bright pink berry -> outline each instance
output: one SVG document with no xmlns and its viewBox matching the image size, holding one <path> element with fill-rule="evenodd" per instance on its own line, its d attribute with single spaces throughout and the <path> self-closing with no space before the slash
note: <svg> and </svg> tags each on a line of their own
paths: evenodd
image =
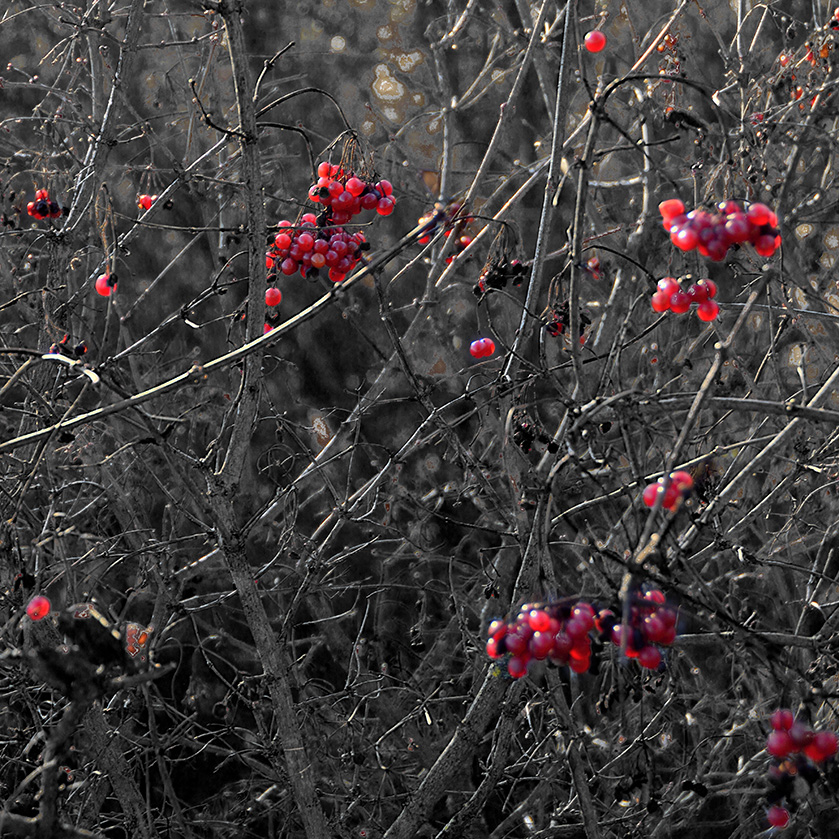
<svg viewBox="0 0 839 839">
<path fill-rule="evenodd" d="M 789 811 L 785 808 L 778 805 L 774 805 L 767 811 L 767 819 L 772 827 L 783 829 L 788 825 L 790 818 Z"/>
<path fill-rule="evenodd" d="M 26 613 L 32 621 L 39 621 L 49 614 L 51 606 L 49 599 L 42 595 L 35 595 L 29 602 L 26 608 Z"/>
<path fill-rule="evenodd" d="M 584 38 L 585 49 L 593 53 L 597 53 L 603 50 L 606 44 L 606 37 L 600 30 L 594 30 L 587 33 Z"/>
<path fill-rule="evenodd" d="M 266 290 L 265 301 L 267 306 L 273 307 L 279 304 L 282 298 L 282 292 L 277 288 L 272 286 Z"/>
<path fill-rule="evenodd" d="M 95 282 L 95 289 L 98 294 L 107 298 L 116 288 L 116 282 L 108 272 L 99 276 Z"/>
</svg>

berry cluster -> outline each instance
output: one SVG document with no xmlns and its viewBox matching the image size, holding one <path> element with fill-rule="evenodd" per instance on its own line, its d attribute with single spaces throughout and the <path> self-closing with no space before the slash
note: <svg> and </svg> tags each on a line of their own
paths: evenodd
<svg viewBox="0 0 839 839">
<path fill-rule="evenodd" d="M 550 319 L 545 325 L 546 332 L 553 337 L 557 337 L 562 334 L 570 324 L 570 314 L 569 301 L 565 301 L 559 307 L 550 310 Z M 590 325 L 592 321 L 586 312 L 580 309 L 580 344 L 585 344 L 585 337 L 584 332 Z"/>
<path fill-rule="evenodd" d="M 790 814 L 784 803 L 792 799 L 796 789 L 796 779 L 801 778 L 811 785 L 819 778 L 821 765 L 835 757 L 839 748 L 839 739 L 834 732 L 826 730 L 816 732 L 795 719 L 793 713 L 787 709 L 779 709 L 773 713 L 770 719 L 772 730 L 767 738 L 766 749 L 773 758 L 769 771 L 770 791 L 766 794 L 770 806 L 766 816 L 770 825 L 779 829 L 788 826 Z"/>
<path fill-rule="evenodd" d="M 508 653 L 507 670 L 514 679 L 525 676 L 530 660 L 548 660 L 558 665 L 567 665 L 575 673 L 585 673 L 591 668 L 593 633 L 596 633 L 595 644 L 611 642 L 620 648 L 623 638 L 623 629 L 620 618 L 610 608 L 597 611 L 585 600 L 524 604 L 513 621 L 495 620 L 489 625 L 486 651 L 490 658 L 499 659 Z M 658 669 L 663 658 L 658 646 L 670 646 L 676 638 L 676 611 L 668 606 L 663 592 L 654 586 L 634 593 L 627 624 L 626 655 L 631 658 L 637 658 L 642 667 L 653 670 Z"/>
<path fill-rule="evenodd" d="M 349 222 L 351 218 L 364 210 L 374 210 L 382 216 L 390 215 L 394 209 L 393 187 L 388 180 L 369 182 L 354 174 L 345 172 L 340 166 L 324 161 L 319 164 L 317 171 L 318 181 L 309 188 L 309 199 L 326 207 L 332 223 L 339 225 Z"/>
<path fill-rule="evenodd" d="M 59 342 L 54 342 L 50 347 L 49 352 L 53 354 L 59 354 L 70 357 L 80 358 L 87 353 L 88 348 L 84 340 L 72 347 L 69 346 L 69 334 L 65 334 Z"/>
<path fill-rule="evenodd" d="M 59 218 L 62 214 L 62 209 L 55 201 L 50 199 L 48 189 L 38 189 L 35 194 L 35 200 L 27 204 L 27 213 L 37 220 L 42 220 L 48 218 Z"/>
<path fill-rule="evenodd" d="M 455 241 L 455 253 L 446 257 L 445 262 L 449 264 L 472 243 L 473 237 L 469 235 L 464 234 L 457 237 Z M 447 229 L 444 236 L 449 237 L 452 231 Z"/>
<path fill-rule="evenodd" d="M 665 277 L 658 281 L 656 292 L 652 295 L 651 304 L 654 311 L 661 313 L 669 310 L 677 314 L 682 314 L 688 312 L 692 304 L 698 304 L 696 312 L 698 318 L 705 322 L 713 321 L 719 315 L 720 307 L 713 299 L 717 293 L 717 285 L 712 280 L 705 278 L 691 285 L 687 291 L 683 290 L 678 280 L 672 277 Z"/>
<path fill-rule="evenodd" d="M 739 201 L 729 200 L 717 204 L 718 213 L 697 209 L 686 213 L 684 203 L 678 199 L 669 199 L 662 202 L 659 206 L 664 228 L 669 232 L 672 243 L 681 250 L 686 251 L 697 249 L 702 256 L 708 257 L 713 261 L 722 261 L 731 246 L 750 242 L 758 254 L 770 258 L 780 246 L 781 238 L 776 214 L 763 203 L 751 203 L 747 207 Z"/>
<path fill-rule="evenodd" d="M 486 645 L 487 654 L 494 659 L 498 659 L 509 653 L 510 657 L 507 663 L 508 672 L 514 678 L 521 678 L 526 674 L 529 662 L 533 659 L 540 660 L 548 659 L 558 665 L 567 665 L 576 673 L 584 673 L 590 669 L 592 652 L 590 632 L 595 628 L 595 611 L 588 602 L 581 600 L 572 604 L 568 602 L 523 605 L 516 619 L 509 623 L 499 619 L 492 622 L 488 630 L 489 638 Z"/>
<path fill-rule="evenodd" d="M 470 354 L 475 358 L 489 357 L 495 353 L 496 346 L 493 340 L 489 338 L 481 338 L 474 341 L 470 344 Z"/>
<path fill-rule="evenodd" d="M 668 511 L 675 512 L 678 508 L 683 498 L 691 492 L 694 486 L 694 480 L 690 473 L 683 471 L 676 471 L 670 474 L 670 481 L 664 492 L 662 507 Z M 655 504 L 659 492 L 663 489 L 665 481 L 662 476 L 658 481 L 647 486 L 643 493 L 643 501 L 646 506 L 652 508 Z"/>
<path fill-rule="evenodd" d="M 625 653 L 628 658 L 636 658 L 641 666 L 647 669 L 656 670 L 660 667 L 662 660 L 661 647 L 671 646 L 675 642 L 676 635 L 677 611 L 667 603 L 666 596 L 659 588 L 648 586 L 642 590 L 636 590 L 631 597 L 629 615 L 626 627 L 626 638 Z M 608 632 L 608 640 L 618 647 L 622 646 L 624 631 L 621 619 L 610 610 L 602 610 L 597 617 L 598 629 L 604 634 Z"/>
<path fill-rule="evenodd" d="M 104 297 L 108 297 L 116 289 L 117 283 L 117 275 L 106 270 L 104 274 L 100 275 L 95 282 L 95 289 L 98 294 Z"/>
<path fill-rule="evenodd" d="M 306 278 L 313 269 L 329 269 L 329 278 L 334 282 L 341 282 L 360 260 L 363 251 L 369 247 L 362 231 L 351 234 L 339 225 L 318 226 L 318 217 L 311 213 L 305 213 L 297 226 L 286 220 L 278 222 L 279 233 L 274 237 L 273 245 L 266 255 L 266 265 L 269 271 L 276 269 L 283 274 L 289 276 L 299 271 Z"/>
<path fill-rule="evenodd" d="M 43 619 L 49 614 L 51 607 L 49 599 L 42 595 L 35 595 L 29 602 L 26 607 L 26 615 L 33 621 L 38 621 Z"/>
<path fill-rule="evenodd" d="M 472 290 L 478 297 L 491 289 L 499 290 L 505 288 L 509 281 L 515 288 L 521 285 L 528 273 L 528 268 L 518 259 L 509 260 L 493 257 L 482 270 L 477 283 Z"/>
</svg>

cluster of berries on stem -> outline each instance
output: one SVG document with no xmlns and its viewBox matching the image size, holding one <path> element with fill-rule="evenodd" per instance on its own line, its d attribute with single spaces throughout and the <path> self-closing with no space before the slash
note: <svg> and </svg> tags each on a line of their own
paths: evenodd
<svg viewBox="0 0 839 839">
<path fill-rule="evenodd" d="M 509 654 L 507 669 L 512 678 L 520 678 L 525 675 L 531 660 L 547 660 L 560 666 L 567 665 L 575 673 L 585 673 L 591 668 L 593 644 L 611 643 L 619 647 L 623 644 L 627 657 L 638 659 L 642 667 L 653 670 L 658 669 L 663 658 L 658 646 L 669 646 L 675 641 L 677 612 L 669 606 L 662 591 L 654 587 L 648 587 L 633 594 L 627 624 L 623 627 L 621 618 L 611 609 L 597 610 L 586 600 L 564 600 L 552 602 L 524 604 L 513 621 L 497 619 L 489 625 L 486 652 L 490 658 L 500 659 Z M 626 632 L 626 641 L 624 645 L 624 628 Z"/>
<path fill-rule="evenodd" d="M 309 188 L 309 196 L 311 200 L 322 205 L 327 209 L 331 222 L 338 225 L 347 223 L 356 215 L 365 210 L 374 210 L 382 216 L 391 215 L 395 206 L 392 184 L 386 180 L 369 182 L 335 164 L 324 161 L 317 167 L 318 181 Z"/>
<path fill-rule="evenodd" d="M 811 785 L 818 779 L 826 761 L 833 761 L 839 748 L 839 739 L 833 731 L 825 730 L 815 731 L 794 718 L 792 711 L 780 708 L 771 715 L 770 722 L 772 729 L 767 738 L 766 749 L 773 759 L 768 771 L 770 789 L 766 796 L 770 806 L 767 812 L 767 818 L 771 826 L 779 829 L 786 828 L 790 819 L 790 813 L 785 804 L 791 802 L 796 789 L 796 781 L 799 777 Z"/>
<path fill-rule="evenodd" d="M 657 282 L 657 289 L 652 296 L 651 303 L 653 310 L 660 313 L 671 311 L 676 314 L 683 314 L 689 311 L 692 304 L 697 304 L 696 314 L 701 321 L 708 322 L 715 320 L 719 316 L 720 307 L 714 299 L 718 291 L 716 283 L 709 279 L 705 278 L 691 284 L 685 292 L 678 279 L 671 277 L 665 277 Z"/>
<path fill-rule="evenodd" d="M 675 512 L 685 497 L 690 494 L 694 486 L 694 480 L 690 473 L 679 470 L 670 474 L 669 482 L 666 486 L 664 477 L 659 478 L 657 482 L 648 485 L 645 489 L 642 496 L 644 504 L 650 508 L 654 507 L 659 493 L 663 491 L 662 507 L 668 511 Z"/>
<path fill-rule="evenodd" d="M 687 213 L 684 203 L 678 199 L 668 199 L 659 205 L 664 227 L 669 233 L 672 243 L 682 251 L 698 250 L 701 255 L 717 262 L 724 259 L 730 247 L 750 242 L 758 254 L 770 258 L 782 244 L 777 216 L 767 205 L 757 202 L 746 205 L 736 200 L 728 200 L 718 203 L 716 213 L 697 208 Z"/>
<path fill-rule="evenodd" d="M 50 199 L 48 190 L 43 188 L 37 190 L 35 194 L 35 200 L 27 203 L 27 213 L 37 220 L 42 220 L 48 218 L 59 218 L 62 214 L 62 208 L 55 201 Z"/>
<path fill-rule="evenodd" d="M 482 270 L 477 283 L 473 288 L 473 292 L 478 296 L 485 294 L 490 290 L 499 290 L 505 288 L 509 281 L 514 287 L 520 286 L 529 273 L 528 268 L 518 259 L 507 260 L 502 258 L 491 258 Z"/>
</svg>

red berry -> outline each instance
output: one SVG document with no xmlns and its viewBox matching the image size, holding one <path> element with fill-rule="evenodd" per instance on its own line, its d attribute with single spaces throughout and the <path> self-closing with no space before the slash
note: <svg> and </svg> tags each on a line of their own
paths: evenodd
<svg viewBox="0 0 839 839">
<path fill-rule="evenodd" d="M 747 217 L 750 223 L 758 227 L 769 223 L 774 214 L 768 206 L 759 202 L 757 202 L 750 205 L 747 211 Z"/>
<path fill-rule="evenodd" d="M 651 304 L 654 311 L 660 313 L 670 310 L 670 299 L 671 295 L 667 295 L 665 292 L 657 291 L 652 295 Z"/>
<path fill-rule="evenodd" d="M 640 665 L 647 669 L 654 670 L 658 668 L 662 660 L 661 652 L 654 646 L 644 646 L 639 652 L 638 659 Z"/>
<path fill-rule="evenodd" d="M 672 219 L 685 213 L 685 204 L 679 199 L 667 199 L 659 204 L 659 210 L 663 219 Z"/>
<path fill-rule="evenodd" d="M 671 482 L 671 486 L 675 487 L 680 493 L 688 492 L 694 487 L 694 480 L 691 474 L 682 470 L 678 470 L 670 474 Z"/>
<path fill-rule="evenodd" d="M 718 291 L 716 283 L 710 279 L 704 278 L 698 281 L 695 285 L 698 288 L 706 289 L 706 299 L 711 299 L 715 297 Z M 696 302 L 702 302 L 701 300 Z"/>
<path fill-rule="evenodd" d="M 26 607 L 26 613 L 31 620 L 36 621 L 41 620 L 49 614 L 51 606 L 49 599 L 42 595 L 36 595 L 31 599 Z"/>
<path fill-rule="evenodd" d="M 392 198 L 384 197 L 377 202 L 376 210 L 379 215 L 386 216 L 390 215 L 393 211 L 395 204 Z"/>
<path fill-rule="evenodd" d="M 535 609 L 529 612 L 528 620 L 529 626 L 536 632 L 544 632 L 550 627 L 550 616 L 543 610 L 539 609 Z"/>
<path fill-rule="evenodd" d="M 515 679 L 522 678 L 527 672 L 527 662 L 524 658 L 520 658 L 516 656 L 512 656 L 509 660 L 507 665 L 510 676 Z"/>
<path fill-rule="evenodd" d="M 671 241 L 676 247 L 684 251 L 690 251 L 697 247 L 699 243 L 699 238 L 696 230 L 691 227 L 679 227 L 681 228 L 671 230 Z"/>
<path fill-rule="evenodd" d="M 503 637 L 507 634 L 508 629 L 507 625 L 503 620 L 495 619 L 490 624 L 488 628 L 488 636 L 496 639 L 497 640 Z"/>
<path fill-rule="evenodd" d="M 265 301 L 267 306 L 273 307 L 279 304 L 282 298 L 282 292 L 277 288 L 272 286 L 266 290 Z"/>
<path fill-rule="evenodd" d="M 304 253 L 312 250 L 315 241 L 313 236 L 308 233 L 304 232 L 297 235 L 296 242 L 301 251 Z"/>
<path fill-rule="evenodd" d="M 750 237 L 752 228 L 749 219 L 745 213 L 739 212 L 729 216 L 725 223 L 724 228 L 727 237 L 730 242 L 739 244 L 748 241 Z"/>
<path fill-rule="evenodd" d="M 150 209 L 152 205 L 152 197 L 146 194 L 143 194 L 138 197 L 138 205 L 141 209 L 146 210 Z"/>
<path fill-rule="evenodd" d="M 589 669 L 591 662 L 590 656 L 588 657 L 576 659 L 577 658 L 572 658 L 569 662 L 569 667 L 574 673 L 581 674 L 587 672 Z"/>
<path fill-rule="evenodd" d="M 783 730 L 788 731 L 794 723 L 794 717 L 792 712 L 787 709 L 779 709 L 774 712 L 770 718 L 770 723 L 774 730 Z"/>
<path fill-rule="evenodd" d="M 283 260 L 280 266 L 280 270 L 284 275 L 289 276 L 293 275 L 297 271 L 298 265 L 298 261 L 290 256 Z"/>
<path fill-rule="evenodd" d="M 503 657 L 503 653 L 498 651 L 498 640 L 492 637 L 488 639 L 486 646 L 486 651 L 488 656 L 493 659 L 497 659 Z"/>
<path fill-rule="evenodd" d="M 470 344 L 470 354 L 475 358 L 480 358 L 490 356 L 495 352 L 495 344 L 490 338 L 480 338 Z"/>
<path fill-rule="evenodd" d="M 95 289 L 99 295 L 106 297 L 110 296 L 112 292 L 116 289 L 116 282 L 108 272 L 99 276 L 95 282 Z"/>
<path fill-rule="evenodd" d="M 788 732 L 783 730 L 773 730 L 767 738 L 766 749 L 773 756 L 779 758 L 784 758 L 793 751 L 796 750 L 792 740 Z"/>
<path fill-rule="evenodd" d="M 706 300 L 697 307 L 697 316 L 701 321 L 708 322 L 715 320 L 719 314 L 720 308 L 716 302 L 712 300 Z"/>
<path fill-rule="evenodd" d="M 533 657 L 538 660 L 546 658 L 552 649 L 554 644 L 555 637 L 547 632 L 537 631 L 531 638 L 528 645 L 528 649 Z"/>
<path fill-rule="evenodd" d="M 657 286 L 658 290 L 668 296 L 668 298 L 681 290 L 679 283 L 672 277 L 665 277 L 658 281 Z"/>
<path fill-rule="evenodd" d="M 654 483 L 647 486 L 644 491 L 642 496 L 644 504 L 651 509 L 655 504 L 659 488 L 663 485 L 660 483 Z"/>
<path fill-rule="evenodd" d="M 585 48 L 590 52 L 597 53 L 603 50 L 606 44 L 606 37 L 600 30 L 594 30 L 587 33 L 584 38 Z"/>
<path fill-rule="evenodd" d="M 681 290 L 671 296 L 670 306 L 672 311 L 677 314 L 681 314 L 687 312 L 690 308 L 691 303 L 689 295 Z"/>
<path fill-rule="evenodd" d="M 776 237 L 772 235 L 760 235 L 754 243 L 754 248 L 759 255 L 766 257 L 771 257 L 775 252 L 777 248 Z"/>
<path fill-rule="evenodd" d="M 812 740 L 804 749 L 806 755 L 814 762 L 820 762 L 829 758 L 835 755 L 837 751 L 837 736 L 832 732 L 826 731 L 822 731 L 815 734 Z"/>
<path fill-rule="evenodd" d="M 346 185 L 346 190 L 354 197 L 360 196 L 364 191 L 366 184 L 362 180 L 354 176 L 347 180 Z"/>
<path fill-rule="evenodd" d="M 319 164 L 317 169 L 317 173 L 319 177 L 329 177 L 331 169 L 331 165 L 328 161 L 324 161 Z"/>
<path fill-rule="evenodd" d="M 37 189 L 35 195 L 35 201 L 45 200 L 49 200 L 49 194 L 47 189 Z"/>
<path fill-rule="evenodd" d="M 767 819 L 772 827 L 783 829 L 788 825 L 790 817 L 789 811 L 785 808 L 778 805 L 774 805 L 767 811 Z"/>
</svg>

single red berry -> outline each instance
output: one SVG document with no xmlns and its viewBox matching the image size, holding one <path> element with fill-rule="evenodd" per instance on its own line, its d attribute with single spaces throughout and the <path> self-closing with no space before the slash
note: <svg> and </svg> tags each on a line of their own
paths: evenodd
<svg viewBox="0 0 839 839">
<path fill-rule="evenodd" d="M 697 317 L 704 322 L 709 322 L 714 320 L 718 317 L 720 309 L 719 305 L 714 300 L 706 300 L 697 306 Z"/>
<path fill-rule="evenodd" d="M 148 210 L 152 205 L 152 197 L 146 194 L 141 194 L 138 198 L 137 202 L 139 207 L 144 210 Z"/>
<path fill-rule="evenodd" d="M 470 344 L 470 354 L 475 358 L 480 358 L 490 356 L 495 352 L 495 344 L 490 338 L 480 338 Z"/>
<path fill-rule="evenodd" d="M 773 256 L 778 246 L 775 235 L 760 235 L 754 243 L 755 250 L 760 256 L 769 257 Z"/>
<path fill-rule="evenodd" d="M 662 657 L 660 651 L 654 646 L 644 646 L 639 652 L 638 659 L 640 665 L 646 669 L 655 670 L 661 665 Z"/>
<path fill-rule="evenodd" d="M 600 30 L 594 30 L 587 33 L 584 38 L 585 49 L 593 53 L 597 53 L 603 50 L 606 44 L 606 37 Z"/>
<path fill-rule="evenodd" d="M 795 722 L 793 713 L 787 709 L 778 709 L 770 716 L 770 724 L 774 730 L 783 730 L 788 731 Z"/>
<path fill-rule="evenodd" d="M 528 645 L 529 652 L 536 660 L 542 660 L 546 658 L 553 648 L 555 637 L 548 632 L 537 631 L 531 638 Z"/>
<path fill-rule="evenodd" d="M 668 199 L 660 203 L 658 208 L 663 219 L 672 219 L 685 213 L 685 204 L 679 199 L 675 198 L 673 199 Z"/>
<path fill-rule="evenodd" d="M 116 288 L 116 282 L 108 272 L 99 276 L 95 282 L 95 289 L 98 294 L 107 298 Z"/>
<path fill-rule="evenodd" d="M 319 177 L 330 177 L 331 165 L 328 161 L 324 161 L 319 164 L 317 169 L 317 173 Z"/>
<path fill-rule="evenodd" d="M 29 602 L 26 608 L 26 613 L 31 620 L 36 621 L 41 620 L 49 614 L 51 607 L 49 599 L 42 595 L 35 595 Z"/>
<path fill-rule="evenodd" d="M 47 189 L 42 188 L 37 190 L 36 189 L 35 198 L 36 201 L 43 200 L 48 200 L 49 194 Z"/>
<path fill-rule="evenodd" d="M 718 289 L 715 282 L 706 278 L 702 278 L 694 285 L 707 291 L 706 299 L 712 299 L 716 296 Z"/>
<path fill-rule="evenodd" d="M 493 659 L 497 659 L 503 657 L 503 653 L 498 651 L 498 641 L 494 638 L 489 638 L 486 644 L 486 651 L 488 656 Z"/>
<path fill-rule="evenodd" d="M 528 622 L 531 628 L 536 632 L 544 632 L 550 627 L 550 616 L 543 609 L 535 609 L 530 611 L 528 618 Z"/>
<path fill-rule="evenodd" d="M 686 292 L 678 291 L 671 296 L 670 306 L 672 311 L 677 314 L 681 314 L 687 312 L 690 308 L 691 303 L 689 295 Z"/>
<path fill-rule="evenodd" d="M 272 286 L 266 290 L 265 301 L 267 306 L 273 307 L 279 304 L 282 298 L 282 292 L 277 288 Z"/>
<path fill-rule="evenodd" d="M 509 660 L 507 665 L 510 676 L 515 679 L 521 678 L 527 674 L 527 660 L 524 659 L 517 656 L 512 656 Z"/>
<path fill-rule="evenodd" d="M 804 749 L 806 755 L 814 762 L 821 762 L 835 755 L 837 751 L 837 736 L 833 732 L 827 731 L 822 731 L 815 734 L 812 740 Z"/>
<path fill-rule="evenodd" d="M 644 504 L 651 509 L 655 504 L 659 489 L 663 485 L 657 482 L 647 486 L 644 491 L 642 496 Z"/>
<path fill-rule="evenodd" d="M 773 730 L 767 738 L 766 749 L 773 756 L 779 758 L 784 758 L 793 751 L 796 750 L 793 742 L 788 732 L 783 730 Z"/>
<path fill-rule="evenodd" d="M 503 637 L 507 634 L 508 628 L 506 622 L 500 619 L 495 619 L 490 624 L 487 631 L 489 637 L 495 638 L 497 640 Z"/>
<path fill-rule="evenodd" d="M 657 282 L 657 289 L 669 297 L 681 290 L 681 288 L 677 280 L 672 277 L 664 277 Z"/>
<path fill-rule="evenodd" d="M 786 67 L 789 63 L 790 59 L 789 55 L 785 54 L 786 53 L 781 53 L 778 58 L 778 60 L 782 67 Z"/>
<path fill-rule="evenodd" d="M 657 291 L 652 295 L 651 302 L 652 309 L 656 312 L 661 313 L 668 311 L 670 308 L 670 297 L 673 295 L 669 295 L 662 291 Z"/>
<path fill-rule="evenodd" d="M 679 227 L 678 229 L 674 228 L 671 232 L 671 241 L 679 249 L 687 252 L 696 248 L 699 243 L 699 238 L 696 230 L 692 227 Z"/>
<path fill-rule="evenodd" d="M 755 226 L 761 226 L 770 223 L 770 220 L 774 214 L 772 210 L 766 205 L 759 202 L 755 202 L 750 205 L 746 214 L 750 223 Z"/>
<path fill-rule="evenodd" d="M 568 666 L 574 673 L 579 674 L 585 673 L 589 670 L 591 663 L 591 658 L 589 656 L 582 658 L 571 658 Z"/>
<path fill-rule="evenodd" d="M 772 827 L 783 829 L 788 825 L 790 818 L 789 811 L 785 808 L 778 805 L 774 805 L 767 811 L 767 819 Z"/>
<path fill-rule="evenodd" d="M 386 216 L 390 215 L 393 211 L 395 203 L 391 197 L 382 197 L 377 203 L 376 210 L 379 215 Z"/>
</svg>

